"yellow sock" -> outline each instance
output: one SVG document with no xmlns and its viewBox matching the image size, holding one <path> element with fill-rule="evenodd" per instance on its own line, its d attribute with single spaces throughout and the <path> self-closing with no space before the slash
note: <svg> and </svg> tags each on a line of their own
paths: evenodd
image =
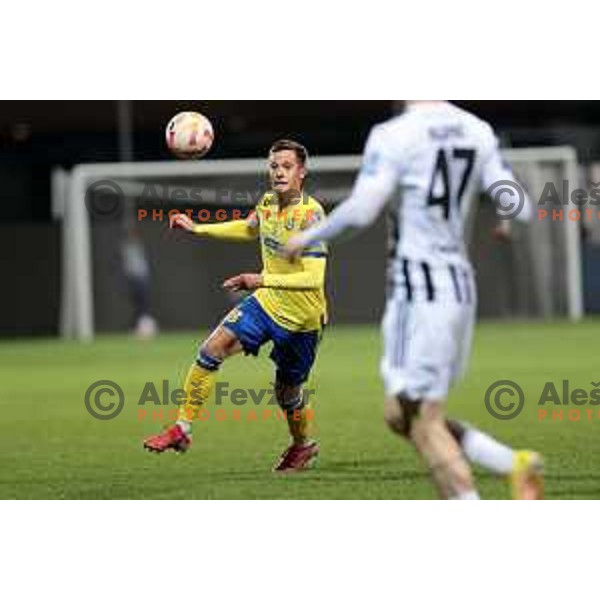
<svg viewBox="0 0 600 600">
<path fill-rule="evenodd" d="M 291 437 L 293 438 L 294 443 L 299 444 L 305 443 L 309 438 L 310 424 L 314 419 L 314 411 L 311 409 L 309 403 L 302 408 L 286 412 L 286 416 Z"/>
<path fill-rule="evenodd" d="M 191 422 L 197 417 L 199 409 L 201 408 L 209 397 L 215 382 L 216 374 L 216 370 L 208 370 L 195 363 L 189 369 L 185 379 L 183 388 L 186 394 L 186 402 L 179 408 L 178 417 L 179 421 Z"/>
</svg>

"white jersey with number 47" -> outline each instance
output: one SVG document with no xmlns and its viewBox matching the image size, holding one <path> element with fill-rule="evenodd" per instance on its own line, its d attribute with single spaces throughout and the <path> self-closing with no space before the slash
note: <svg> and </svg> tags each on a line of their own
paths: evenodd
<svg viewBox="0 0 600 600">
<path fill-rule="evenodd" d="M 467 261 L 465 238 L 468 220 L 473 213 L 472 206 L 476 193 L 485 191 L 495 182 L 503 180 L 514 181 L 514 176 L 500 155 L 497 139 L 490 125 L 474 115 L 448 102 L 423 102 L 409 105 L 403 114 L 373 128 L 367 141 L 361 170 L 350 196 L 331 216 L 328 220 L 306 234 L 307 239 L 330 239 L 348 227 L 366 227 L 375 219 L 389 199 L 393 198 L 392 216 L 398 225 L 393 233 L 390 251 L 393 258 L 426 261 L 431 264 Z M 527 220 L 531 209 L 526 200 L 518 217 Z"/>
<path fill-rule="evenodd" d="M 501 158 L 496 137 L 490 125 L 472 114 L 447 102 L 412 104 L 403 115 L 375 127 L 372 131 L 366 147 L 363 166 L 355 191 L 358 196 L 363 188 L 366 194 L 361 209 L 369 202 L 369 190 L 386 190 L 397 187 L 401 190 L 400 200 L 393 211 L 401 211 L 397 241 L 392 250 L 398 256 L 428 261 L 434 263 L 466 257 L 465 233 L 468 219 L 473 213 L 471 205 L 478 192 L 483 192 L 499 180 L 515 180 L 512 172 Z"/>
</svg>

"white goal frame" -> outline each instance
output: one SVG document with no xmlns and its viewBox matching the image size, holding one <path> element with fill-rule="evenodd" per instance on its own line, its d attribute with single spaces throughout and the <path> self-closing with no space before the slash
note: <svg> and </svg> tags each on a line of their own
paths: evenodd
<svg viewBox="0 0 600 600">
<path fill-rule="evenodd" d="M 132 178 L 140 179 L 161 177 L 200 176 L 255 175 L 265 169 L 265 159 L 223 159 L 219 160 L 142 162 L 124 163 L 93 163 L 76 165 L 70 173 L 61 172 L 56 179 L 58 184 L 53 185 L 53 211 L 62 215 L 62 286 L 60 332 L 63 337 L 69 337 L 84 341 L 91 341 L 94 336 L 94 316 L 90 218 L 85 203 L 86 189 L 95 182 L 105 179 L 116 181 Z M 566 252 L 567 312 L 570 319 L 575 321 L 583 317 L 583 303 L 579 224 L 575 221 L 565 220 Z M 509 163 L 517 164 L 521 162 L 534 161 L 560 162 L 565 165 L 567 179 L 572 182 L 578 182 L 578 163 L 575 149 L 567 146 L 514 149 L 503 150 L 503 154 Z M 338 155 L 333 156 L 310 158 L 310 173 L 343 172 L 357 172 L 361 163 L 361 155 Z"/>
</svg>

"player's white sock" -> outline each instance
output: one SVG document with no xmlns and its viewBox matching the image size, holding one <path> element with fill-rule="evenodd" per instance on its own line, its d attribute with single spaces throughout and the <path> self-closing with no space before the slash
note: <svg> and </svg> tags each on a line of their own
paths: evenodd
<svg viewBox="0 0 600 600">
<path fill-rule="evenodd" d="M 489 435 L 465 425 L 465 432 L 461 442 L 462 449 L 468 460 L 498 475 L 508 475 L 513 471 L 514 451 L 509 447 L 499 442 Z"/>
<path fill-rule="evenodd" d="M 452 500 L 480 500 L 479 494 L 474 490 L 470 491 L 459 494 L 451 499 Z"/>
<path fill-rule="evenodd" d="M 177 420 L 176 423 L 182 430 L 186 435 L 191 435 L 192 428 L 191 423 L 191 422 L 183 420 Z"/>
</svg>

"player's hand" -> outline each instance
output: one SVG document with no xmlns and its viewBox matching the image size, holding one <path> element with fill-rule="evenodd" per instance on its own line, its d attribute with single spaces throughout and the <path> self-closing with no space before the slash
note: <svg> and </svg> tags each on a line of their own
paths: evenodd
<svg viewBox="0 0 600 600">
<path fill-rule="evenodd" d="M 178 213 L 169 216 L 169 227 L 173 229 L 180 228 L 186 231 L 192 232 L 194 229 L 194 223 L 191 218 L 184 214 Z"/>
<path fill-rule="evenodd" d="M 291 260 L 292 260 L 301 254 L 305 247 L 305 245 L 300 236 L 294 236 L 289 239 L 284 247 L 281 252 L 282 256 Z"/>
<path fill-rule="evenodd" d="M 244 290 L 254 290 L 263 286 L 263 277 L 259 274 L 247 273 L 245 274 L 241 274 L 226 280 L 223 284 L 224 288 L 234 292 Z"/>
</svg>

